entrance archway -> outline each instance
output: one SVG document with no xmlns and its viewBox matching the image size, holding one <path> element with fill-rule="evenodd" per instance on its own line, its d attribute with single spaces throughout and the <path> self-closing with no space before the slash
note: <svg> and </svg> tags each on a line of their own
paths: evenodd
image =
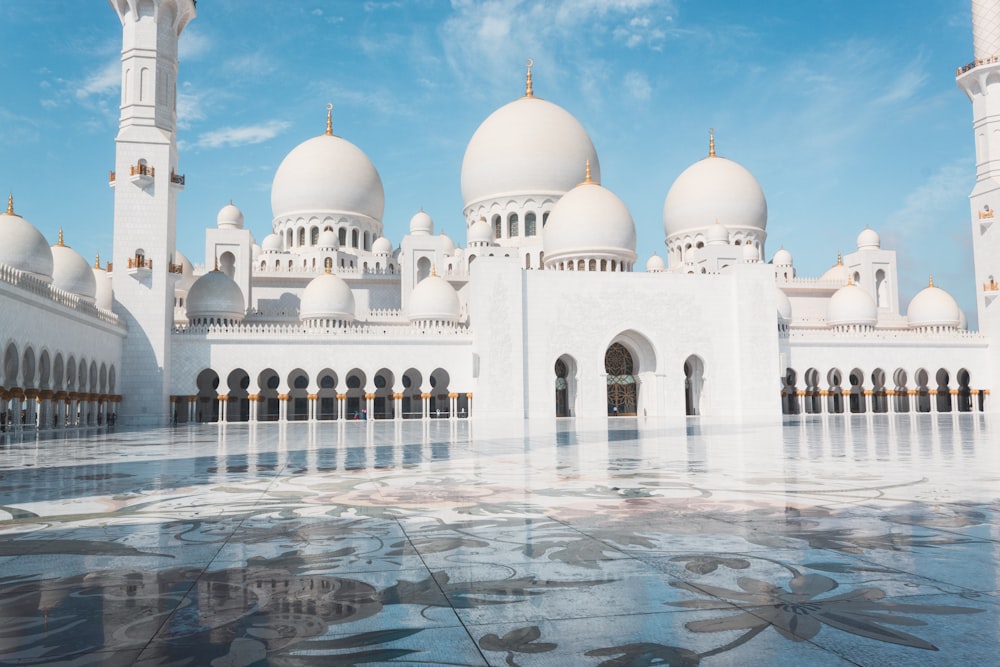
<svg viewBox="0 0 1000 667">
<path fill-rule="evenodd" d="M 607 349 L 605 357 L 605 370 L 607 374 L 607 408 L 609 416 L 623 416 L 636 414 L 638 399 L 638 388 L 635 376 L 635 366 L 634 359 L 631 353 L 623 344 L 615 342 Z"/>
<path fill-rule="evenodd" d="M 563 355 L 557 359 L 554 367 L 555 377 L 555 409 L 556 417 L 572 417 L 575 410 L 576 390 L 576 362 L 570 355 Z"/>
<path fill-rule="evenodd" d="M 701 400 L 704 383 L 704 363 L 702 359 L 696 355 L 691 355 L 685 361 L 683 367 L 685 378 L 685 414 L 689 416 L 701 415 Z"/>
</svg>

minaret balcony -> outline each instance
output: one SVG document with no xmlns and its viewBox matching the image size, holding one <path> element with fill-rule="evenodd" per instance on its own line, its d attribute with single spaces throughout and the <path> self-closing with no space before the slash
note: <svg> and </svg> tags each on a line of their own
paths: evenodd
<svg viewBox="0 0 1000 667">
<path fill-rule="evenodd" d="M 129 275 L 140 280 L 148 279 L 151 275 L 153 265 L 153 261 L 141 254 L 137 254 L 127 259 L 127 271 Z"/>
<path fill-rule="evenodd" d="M 172 170 L 170 176 L 170 183 L 172 188 L 179 189 L 183 189 L 185 185 L 185 176 L 178 174 Z"/>
<path fill-rule="evenodd" d="M 155 168 L 148 165 L 142 159 L 135 165 L 130 165 L 129 169 L 130 171 L 129 180 L 143 189 L 146 189 L 153 184 L 155 176 Z"/>
<path fill-rule="evenodd" d="M 115 187 L 116 181 L 116 173 L 113 169 L 109 173 L 109 186 L 113 188 Z"/>
</svg>

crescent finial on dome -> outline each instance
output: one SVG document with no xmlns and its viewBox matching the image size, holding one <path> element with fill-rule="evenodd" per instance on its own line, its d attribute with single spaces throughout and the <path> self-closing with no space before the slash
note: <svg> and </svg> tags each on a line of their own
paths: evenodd
<svg viewBox="0 0 1000 667">
<path fill-rule="evenodd" d="M 9 215 L 15 215 L 13 205 L 13 196 L 10 192 L 8 199 L 8 204 L 6 214 Z"/>
<path fill-rule="evenodd" d="M 532 69 L 533 65 L 533 59 L 529 58 L 527 62 L 526 84 L 526 88 L 525 97 L 532 98 L 533 96 Z"/>
<path fill-rule="evenodd" d="M 710 128 L 709 156 L 710 157 L 715 157 L 716 155 L 714 133 L 714 128 Z"/>
<path fill-rule="evenodd" d="M 332 103 L 328 103 L 327 106 L 326 135 L 331 136 L 333 135 L 332 128 L 332 111 L 334 107 Z"/>
<path fill-rule="evenodd" d="M 63 230 L 64 229 L 60 228 L 58 234 L 58 240 L 57 244 L 60 248 L 64 246 L 64 239 Z"/>
</svg>

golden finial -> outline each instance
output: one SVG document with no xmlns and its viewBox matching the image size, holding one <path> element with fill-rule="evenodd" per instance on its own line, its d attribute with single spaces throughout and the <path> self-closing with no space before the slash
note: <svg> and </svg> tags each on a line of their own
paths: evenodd
<svg viewBox="0 0 1000 667">
<path fill-rule="evenodd" d="M 332 127 L 332 111 L 334 107 L 332 103 L 328 103 L 326 109 L 327 109 L 326 132 L 326 136 L 333 136 Z"/>
<path fill-rule="evenodd" d="M 436 269 L 436 263 L 434 264 L 432 264 L 431 276 L 437 276 Z"/>
<path fill-rule="evenodd" d="M 854 285 L 853 278 L 849 273 L 848 278 L 847 284 L 848 286 L 852 286 Z"/>
<path fill-rule="evenodd" d="M 8 198 L 8 204 L 6 214 L 9 215 L 15 215 L 13 205 L 13 197 L 11 192 Z"/>
<path fill-rule="evenodd" d="M 591 168 L 590 162 L 588 158 L 585 164 L 585 183 L 592 183 Z"/>
<path fill-rule="evenodd" d="M 716 157 L 714 134 L 714 128 L 710 128 L 709 157 Z"/>
<path fill-rule="evenodd" d="M 935 286 L 933 282 L 933 276 L 931 275 L 929 275 L 929 280 L 928 287 L 933 287 Z"/>
<path fill-rule="evenodd" d="M 219 267 L 218 256 L 215 256 L 214 261 L 214 267 L 213 271 L 215 272 L 219 272 Z"/>
<path fill-rule="evenodd" d="M 61 227 L 59 230 L 58 237 L 58 241 L 57 245 L 61 247 L 65 246 L 64 245 L 64 239 L 63 230 Z"/>
<path fill-rule="evenodd" d="M 100 257 L 99 252 L 95 254 L 95 262 L 94 267 L 95 269 L 99 269 L 101 268 L 100 263 Z"/>
<path fill-rule="evenodd" d="M 842 256 L 840 252 L 838 252 L 837 257 L 837 264 L 838 266 L 842 266 L 843 264 L 842 260 Z"/>
<path fill-rule="evenodd" d="M 529 58 L 527 62 L 526 84 L 526 88 L 525 97 L 529 98 L 533 97 L 532 70 L 533 64 L 533 59 Z"/>
</svg>

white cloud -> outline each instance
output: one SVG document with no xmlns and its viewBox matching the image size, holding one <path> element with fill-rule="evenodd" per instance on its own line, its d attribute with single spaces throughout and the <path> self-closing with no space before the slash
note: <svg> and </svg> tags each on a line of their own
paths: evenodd
<svg viewBox="0 0 1000 667">
<path fill-rule="evenodd" d="M 201 148 L 233 147 L 261 143 L 273 138 L 288 128 L 289 122 L 273 120 L 264 123 L 235 127 L 227 127 L 202 133 L 194 143 L 192 147 Z"/>
<path fill-rule="evenodd" d="M 623 81 L 624 87 L 630 96 L 639 101 L 647 101 L 651 98 L 652 89 L 647 77 L 644 73 L 633 71 L 629 71 L 625 76 Z"/>
<path fill-rule="evenodd" d="M 192 123 L 205 119 L 205 114 L 202 103 L 202 95 L 198 93 L 184 92 L 178 90 L 177 101 L 177 119 L 178 127 L 183 128 L 189 128 Z"/>
<path fill-rule="evenodd" d="M 203 32 L 198 30 L 197 27 L 187 27 L 181 35 L 178 44 L 179 61 L 183 63 L 192 60 L 196 60 L 211 51 L 213 45 L 211 39 Z"/>
<path fill-rule="evenodd" d="M 117 94 L 121 86 L 121 60 L 115 59 L 87 76 L 76 90 L 76 97 L 81 100 L 86 100 L 94 96 L 102 97 L 113 93 Z"/>
</svg>

